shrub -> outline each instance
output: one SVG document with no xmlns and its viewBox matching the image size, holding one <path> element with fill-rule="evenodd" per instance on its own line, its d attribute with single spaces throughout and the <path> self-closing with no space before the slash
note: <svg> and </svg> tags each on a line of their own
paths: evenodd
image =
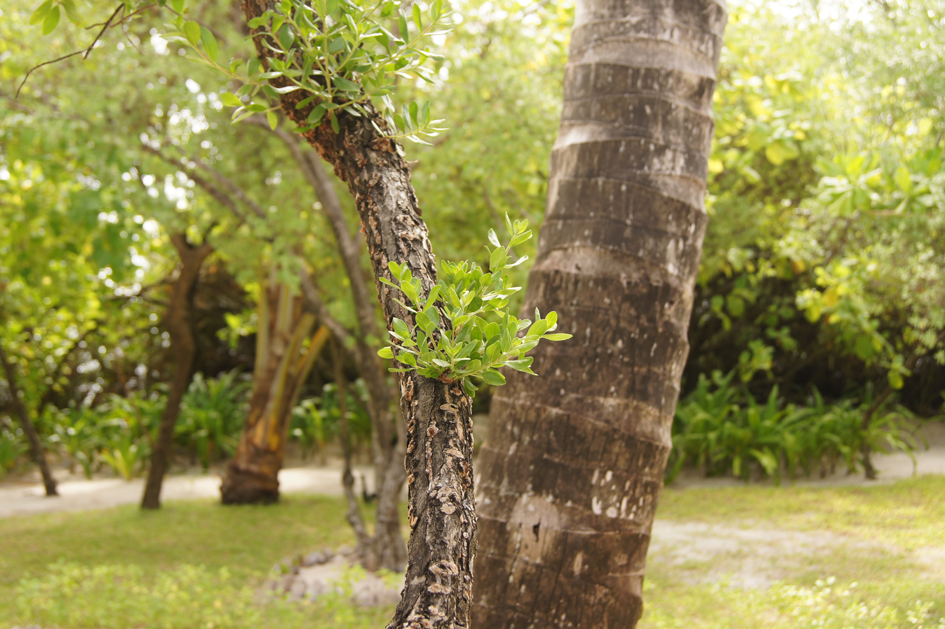
<svg viewBox="0 0 945 629">
<path fill-rule="evenodd" d="M 776 385 L 763 405 L 733 383 L 735 371 L 724 376 L 714 371 L 710 379 L 701 374 L 695 389 L 678 404 L 673 427 L 673 450 L 667 470 L 667 482 L 671 482 L 686 464 L 695 466 L 705 475 L 720 475 L 729 473 L 748 480 L 752 466 L 779 483 L 783 474 L 794 479 L 800 469 L 809 477 L 816 468 L 822 476 L 835 469 L 838 462 L 843 461 L 849 473 L 856 472 L 860 467 L 863 447 L 882 452 L 897 450 L 907 453 L 915 461 L 914 453 L 918 445 L 907 421 L 916 419 L 909 411 L 899 406 L 883 407 L 876 412 L 867 427 L 863 427 L 863 415 L 872 403 L 872 393 L 868 388 L 861 403 L 851 398 L 827 405 L 815 388 L 807 406 L 781 405 Z"/>
</svg>

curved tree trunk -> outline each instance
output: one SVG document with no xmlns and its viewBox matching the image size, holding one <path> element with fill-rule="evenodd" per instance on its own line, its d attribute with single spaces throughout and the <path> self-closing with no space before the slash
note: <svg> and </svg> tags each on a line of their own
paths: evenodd
<svg viewBox="0 0 945 629">
<path fill-rule="evenodd" d="M 292 410 L 315 361 L 329 336 L 328 328 L 320 326 L 304 349 L 303 344 L 310 334 L 315 322 L 313 314 L 302 312 L 302 300 L 294 295 L 286 284 L 274 284 L 271 278 L 269 282 L 262 281 L 263 289 L 259 299 L 256 356 L 249 412 L 235 456 L 229 462 L 221 488 L 222 504 L 275 503 L 279 498 L 278 473 L 282 466 Z"/>
<path fill-rule="evenodd" d="M 171 241 L 178 253 L 181 261 L 178 277 L 173 286 L 165 317 L 164 324 L 170 336 L 171 349 L 174 359 L 174 373 L 170 386 L 167 401 L 160 420 L 158 438 L 153 447 L 149 472 L 141 505 L 142 509 L 159 509 L 163 478 L 170 464 L 174 428 L 179 415 L 181 402 L 191 380 L 197 349 L 194 328 L 194 300 L 199 273 L 204 261 L 213 252 L 213 248 L 207 241 L 198 246 L 191 244 L 182 232 L 171 236 Z"/>
<path fill-rule="evenodd" d="M 431 380 L 412 372 L 399 374 L 401 408 L 406 430 L 406 468 L 408 487 L 408 517 L 411 529 L 407 552 L 407 575 L 402 597 L 388 628 L 469 627 L 476 520 L 473 497 L 471 400 L 460 385 Z M 421 283 L 424 300 L 436 282 L 435 264 L 426 227 L 410 181 L 410 170 L 396 149 L 395 143 L 377 131 L 387 127 L 383 117 L 368 104 L 365 116 L 357 117 L 345 113 L 338 116 L 338 133 L 327 122 L 304 136 L 331 165 L 355 198 L 384 315 L 389 326 L 394 316 L 414 325 L 413 315 L 396 301 L 400 294 L 376 281 L 382 277 L 392 281 L 388 261 L 404 264 Z M 302 97 L 297 91 L 281 95 L 282 109 L 291 120 L 303 126 L 314 105 L 298 107 Z M 244 0 L 243 7 L 247 22 L 263 14 L 272 4 L 266 0 Z M 265 60 L 267 52 L 263 42 L 268 35 L 264 30 L 250 29 L 260 57 Z"/>
<path fill-rule="evenodd" d="M 642 583 L 650 531 L 671 444 L 670 432 L 688 346 L 686 336 L 706 221 L 703 198 L 713 129 L 711 106 L 726 14 L 724 0 L 639 1 L 581 0 L 576 9 L 561 124 L 552 157 L 546 214 L 523 308 L 557 311 L 574 340 L 537 347 L 533 369 L 543 377 L 535 380 L 513 372 L 492 402 L 489 439 L 481 450 L 480 508 L 481 528 L 473 618 L 476 629 L 542 627 L 634 627 L 642 612 Z"/>
<path fill-rule="evenodd" d="M 0 345 L 0 360 L 3 364 L 12 403 L 18 421 L 30 444 L 31 452 L 34 461 L 39 468 L 42 475 L 46 497 L 58 496 L 57 484 L 49 466 L 37 431 L 27 412 L 25 406 L 19 396 L 15 370 L 13 364 L 9 361 L 3 348 Z"/>
</svg>

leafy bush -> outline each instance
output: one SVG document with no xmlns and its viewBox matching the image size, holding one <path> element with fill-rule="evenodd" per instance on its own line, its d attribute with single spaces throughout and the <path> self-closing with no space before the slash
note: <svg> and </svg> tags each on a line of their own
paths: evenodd
<svg viewBox="0 0 945 629">
<path fill-rule="evenodd" d="M 290 435 L 299 442 L 302 449 L 303 458 L 307 458 L 316 450 L 324 454 L 325 445 L 340 435 L 341 415 L 336 383 L 328 383 L 323 386 L 321 397 L 305 399 L 293 410 L 290 428 Z M 371 442 L 372 428 L 370 418 L 364 401 L 367 396 L 363 380 L 359 379 L 349 383 L 346 395 L 346 412 L 350 439 L 354 450 L 360 450 Z"/>
<path fill-rule="evenodd" d="M 671 482 L 686 464 L 694 465 L 705 475 L 731 474 L 748 480 L 753 465 L 760 469 L 763 475 L 780 481 L 783 474 L 794 479 L 800 469 L 809 477 L 817 467 L 822 477 L 835 470 L 838 461 L 843 461 L 850 473 L 858 471 L 863 447 L 882 452 L 897 450 L 908 453 L 915 463 L 914 452 L 918 445 L 906 420 L 915 420 L 914 416 L 902 407 L 884 408 L 874 414 L 868 426 L 863 427 L 863 415 L 872 403 L 872 393 L 868 387 L 862 404 L 850 399 L 827 405 L 815 388 L 808 406 L 782 405 L 778 396 L 778 386 L 773 387 L 765 403 L 761 404 L 733 383 L 735 370 L 724 376 L 716 370 L 710 379 L 701 374 L 695 389 L 678 404 L 673 427 L 673 450 L 667 470 L 667 482 Z"/>
<path fill-rule="evenodd" d="M 196 373 L 182 401 L 180 416 L 175 431 L 178 443 L 194 449 L 204 471 L 208 469 L 212 462 L 231 456 L 236 450 L 246 413 L 246 399 L 252 384 L 247 381 L 240 381 L 238 370 L 232 370 L 216 378 L 207 379 L 200 373 Z"/>
<path fill-rule="evenodd" d="M 0 480 L 14 468 L 18 460 L 29 448 L 18 437 L 14 431 L 8 431 L 5 426 L 0 433 Z"/>
</svg>

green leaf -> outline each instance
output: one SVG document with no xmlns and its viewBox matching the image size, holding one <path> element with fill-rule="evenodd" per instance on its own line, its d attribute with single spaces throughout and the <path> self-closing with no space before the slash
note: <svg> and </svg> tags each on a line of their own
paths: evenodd
<svg viewBox="0 0 945 629">
<path fill-rule="evenodd" d="M 506 379 L 502 374 L 494 370 L 490 369 L 483 372 L 481 375 L 484 381 L 488 384 L 494 386 L 501 386 L 506 384 Z"/>
<path fill-rule="evenodd" d="M 332 82 L 335 86 L 344 91 L 349 92 L 356 92 L 360 90 L 358 84 L 348 79 L 341 77 L 336 76 L 332 78 Z"/>
<path fill-rule="evenodd" d="M 398 23 L 400 34 L 402 40 L 406 41 L 409 32 L 408 23 L 406 17 L 403 12 L 399 12 L 398 19 Z"/>
<path fill-rule="evenodd" d="M 271 129 L 275 130 L 278 124 L 278 118 L 274 110 L 269 110 L 266 115 L 268 123 Z"/>
<path fill-rule="evenodd" d="M 45 20 L 52 7 L 52 0 L 46 0 L 34 11 L 30 18 L 29 23 L 31 25 L 39 24 Z"/>
<path fill-rule="evenodd" d="M 414 3 L 413 8 L 413 19 L 419 31 L 423 31 L 422 18 L 422 14 L 420 8 L 418 4 Z"/>
<path fill-rule="evenodd" d="M 496 233 L 493 229 L 489 229 L 488 236 L 489 242 L 496 247 L 501 247 L 501 244 Z"/>
<path fill-rule="evenodd" d="M 175 12 L 179 13 L 179 14 L 183 12 L 185 4 L 185 0 L 171 0 L 171 5 Z"/>
<path fill-rule="evenodd" d="M 572 334 L 560 333 L 550 333 L 542 336 L 542 338 L 552 341 L 563 341 L 572 338 Z"/>
<path fill-rule="evenodd" d="M 331 15 L 335 13 L 338 9 L 341 0 L 327 0 L 327 6 L 326 11 L 327 15 Z"/>
<path fill-rule="evenodd" d="M 901 190 L 907 194 L 911 192 L 912 188 L 912 182 L 910 174 L 908 170 L 905 166 L 900 165 L 895 172 L 894 176 L 894 180 Z"/>
<path fill-rule="evenodd" d="M 201 28 L 199 24 L 193 21 L 186 21 L 183 25 L 182 30 L 187 39 L 191 44 L 195 45 L 199 42 L 201 34 Z"/>
<path fill-rule="evenodd" d="M 219 52 L 217 43 L 215 37 L 209 30 L 204 27 L 200 27 L 200 36 L 204 49 L 211 61 L 217 62 Z"/>
<path fill-rule="evenodd" d="M 490 272 L 494 273 L 504 268 L 507 257 L 505 249 L 501 247 L 497 247 L 492 253 L 490 257 Z"/>
<path fill-rule="evenodd" d="M 220 95 L 220 99 L 223 104 L 227 106 L 234 107 L 241 107 L 243 104 L 241 100 L 237 96 L 229 92 L 225 92 Z"/>
<path fill-rule="evenodd" d="M 896 390 L 902 389 L 904 385 L 904 381 L 901 374 L 897 371 L 888 371 L 888 378 L 889 386 Z"/>
<path fill-rule="evenodd" d="M 389 359 L 393 359 L 393 352 L 391 347 L 383 347 L 376 353 L 382 358 Z"/>
<path fill-rule="evenodd" d="M 532 234 L 531 231 L 519 234 L 512 238 L 509 244 L 509 247 L 514 247 L 531 239 Z"/>
<path fill-rule="evenodd" d="M 81 19 L 78 13 L 74 0 L 62 0 L 61 5 L 66 14 L 67 18 L 75 25 L 81 25 Z"/>
<path fill-rule="evenodd" d="M 60 9 L 58 5 L 51 8 L 46 15 L 43 24 L 43 34 L 47 35 L 54 31 L 60 20 Z"/>
</svg>

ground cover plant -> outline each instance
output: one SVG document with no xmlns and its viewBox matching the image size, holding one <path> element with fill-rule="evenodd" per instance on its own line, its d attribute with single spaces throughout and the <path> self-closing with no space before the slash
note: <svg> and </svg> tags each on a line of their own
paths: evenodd
<svg viewBox="0 0 945 629">
<path fill-rule="evenodd" d="M 345 629 L 377 627 L 391 610 L 385 608 L 366 610 L 352 607 L 342 595 L 310 604 L 275 601 L 261 605 L 257 589 L 277 561 L 300 550 L 351 543 L 353 536 L 343 524 L 345 504 L 340 498 L 293 495 L 277 506 L 225 509 L 205 501 L 171 502 L 159 513 L 141 513 L 130 506 L 91 512 L 0 519 L 0 534 L 6 543 L 0 558 L 0 626 L 40 622 L 68 629 L 92 626 L 121 628 L 139 625 L 166 627 L 334 627 Z M 945 477 L 925 477 L 866 487 L 746 487 L 722 489 L 664 490 L 659 520 L 684 525 L 718 525 L 755 531 L 781 530 L 837 536 L 834 545 L 814 554 L 781 548 L 794 562 L 778 583 L 752 588 L 732 586 L 746 554 L 718 555 L 708 562 L 673 563 L 670 553 L 657 549 L 649 559 L 647 585 L 648 602 L 641 627 L 723 629 L 820 627 L 870 629 L 940 629 L 945 615 L 945 570 L 917 560 L 917 554 L 945 550 L 939 527 L 945 516 Z M 267 530 L 267 545 L 254 543 L 260 530 Z M 749 555 L 756 549 L 746 542 Z"/>
</svg>

